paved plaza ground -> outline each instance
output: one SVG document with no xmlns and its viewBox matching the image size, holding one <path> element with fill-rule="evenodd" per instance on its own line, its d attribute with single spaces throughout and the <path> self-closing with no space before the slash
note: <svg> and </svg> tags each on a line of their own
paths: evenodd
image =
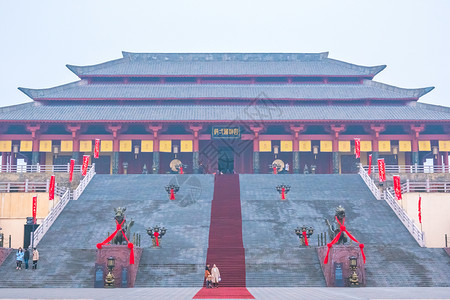
<svg viewBox="0 0 450 300">
<path fill-rule="evenodd" d="M 247 288 L 257 300 L 290 299 L 322 299 L 326 300 L 363 299 L 371 299 L 375 300 L 390 299 L 450 299 L 450 288 L 442 288 L 438 287 L 426 288 L 413 288 L 392 287 L 388 288 Z M 199 288 L 144 288 L 122 289 L 92 289 L 88 288 L 82 289 L 11 289 L 5 288 L 0 290 L 0 299 L 109 299 L 125 299 L 129 300 L 134 299 L 180 300 L 186 300 L 191 299 L 198 292 Z"/>
</svg>

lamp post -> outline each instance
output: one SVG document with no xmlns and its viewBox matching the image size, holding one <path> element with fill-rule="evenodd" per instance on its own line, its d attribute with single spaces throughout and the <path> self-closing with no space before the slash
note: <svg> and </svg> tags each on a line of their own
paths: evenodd
<svg viewBox="0 0 450 300">
<path fill-rule="evenodd" d="M 277 156 L 279 152 L 279 146 L 278 145 L 274 145 L 273 148 L 273 150 L 274 154 L 276 160 L 277 158 Z"/>
<path fill-rule="evenodd" d="M 294 230 L 295 234 L 299 237 L 301 245 L 302 246 L 309 246 L 309 244 L 308 240 L 313 233 L 314 232 L 314 228 L 312 227 L 308 227 L 304 225 L 302 227 L 298 227 Z"/>
<path fill-rule="evenodd" d="M 281 199 L 282 200 L 286 200 L 286 194 L 289 192 L 291 187 L 289 185 L 285 185 L 284 184 L 276 186 L 276 190 L 279 192 Z"/>
<path fill-rule="evenodd" d="M 18 144 L 14 144 L 13 147 L 13 152 L 15 156 L 16 158 L 19 151 L 19 145 Z"/>
<path fill-rule="evenodd" d="M 179 150 L 178 145 L 174 145 L 173 148 L 174 157 L 177 158 L 178 150 Z"/>
<path fill-rule="evenodd" d="M 115 258 L 111 256 L 107 259 L 107 267 L 109 271 L 106 277 L 105 278 L 105 287 L 108 288 L 113 288 L 114 286 L 115 278 L 113 274 L 112 273 L 115 266 Z"/>
<path fill-rule="evenodd" d="M 151 238 L 153 247 L 160 247 L 160 244 L 159 239 L 160 239 L 165 235 L 167 231 L 168 230 L 163 227 L 160 227 L 156 225 L 157 226 L 147 228 L 147 233 Z"/>
<path fill-rule="evenodd" d="M 54 147 L 53 145 L 53 153 L 55 158 L 57 158 L 57 156 L 59 153 L 59 148 L 56 144 Z"/>
<path fill-rule="evenodd" d="M 175 194 L 179 191 L 180 187 L 179 186 L 174 184 L 172 184 L 165 186 L 166 193 L 167 192 L 169 195 L 169 199 L 171 200 L 175 200 Z"/>
<path fill-rule="evenodd" d="M 127 174 L 128 164 L 128 162 L 123 162 L 122 164 L 123 166 L 124 174 Z"/>
<path fill-rule="evenodd" d="M 353 256 L 351 256 L 350 258 L 349 256 L 350 265 L 350 269 L 352 272 L 351 276 L 349 278 L 349 282 L 351 287 L 355 287 L 359 286 L 359 280 L 358 276 L 356 272 L 357 266 L 357 257 Z"/>
<path fill-rule="evenodd" d="M 139 153 L 139 145 L 135 145 L 134 148 L 135 159 L 137 159 L 137 157 Z"/>
<path fill-rule="evenodd" d="M 319 146 L 315 145 L 314 147 L 313 145 L 313 150 L 314 158 L 317 159 L 317 156 L 319 152 Z"/>
</svg>

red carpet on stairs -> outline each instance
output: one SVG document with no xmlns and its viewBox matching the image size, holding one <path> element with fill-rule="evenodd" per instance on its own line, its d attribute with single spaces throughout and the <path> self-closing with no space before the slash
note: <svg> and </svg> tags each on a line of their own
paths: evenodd
<svg viewBox="0 0 450 300">
<path fill-rule="evenodd" d="M 255 299 L 246 288 L 245 257 L 245 252 L 243 247 L 242 232 L 242 223 L 239 180 L 239 175 L 233 174 L 231 175 L 215 175 L 214 192 L 211 209 L 211 217 L 209 237 L 209 245 L 207 255 L 207 261 L 212 267 L 215 263 L 219 269 L 221 276 L 221 281 L 218 288 L 210 289 L 203 288 L 195 295 L 193 299 Z"/>
</svg>

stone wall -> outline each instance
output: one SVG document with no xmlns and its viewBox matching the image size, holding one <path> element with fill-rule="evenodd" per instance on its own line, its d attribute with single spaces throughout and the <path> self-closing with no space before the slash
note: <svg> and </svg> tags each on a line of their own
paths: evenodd
<svg viewBox="0 0 450 300">
<path fill-rule="evenodd" d="M 50 179 L 51 175 L 55 175 L 55 179 L 58 186 L 69 187 L 72 189 L 76 189 L 78 186 L 83 176 L 78 172 L 73 174 L 73 179 L 71 184 L 69 181 L 69 173 L 61 172 L 56 173 L 48 172 L 42 172 L 40 173 L 0 173 L 0 182 L 24 182 L 28 179 L 29 182 L 44 182 Z"/>
</svg>

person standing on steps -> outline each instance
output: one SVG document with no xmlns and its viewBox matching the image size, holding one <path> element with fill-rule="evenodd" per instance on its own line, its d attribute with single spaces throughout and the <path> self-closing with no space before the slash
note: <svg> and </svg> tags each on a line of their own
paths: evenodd
<svg viewBox="0 0 450 300">
<path fill-rule="evenodd" d="M 211 270 L 212 281 L 214 286 L 214 288 L 218 288 L 219 284 L 220 280 L 221 282 L 220 272 L 217 266 L 214 264 L 212 269 Z"/>
<path fill-rule="evenodd" d="M 205 280 L 205 284 L 206 288 L 210 288 L 211 286 L 211 275 L 210 264 L 207 263 L 205 269 L 205 276 L 204 274 Z"/>
<path fill-rule="evenodd" d="M 37 269 L 37 265 L 39 258 L 39 253 L 37 249 L 35 248 L 34 247 L 33 254 L 33 264 L 32 269 Z"/>
<path fill-rule="evenodd" d="M 30 256 L 30 252 L 29 252 L 28 248 L 26 248 L 24 253 L 24 257 L 25 269 L 28 269 L 29 268 L 29 264 L 28 264 Z"/>
<path fill-rule="evenodd" d="M 20 246 L 16 254 L 16 270 L 21 270 L 22 263 L 24 256 L 24 255 L 23 251 L 21 247 Z"/>
</svg>

